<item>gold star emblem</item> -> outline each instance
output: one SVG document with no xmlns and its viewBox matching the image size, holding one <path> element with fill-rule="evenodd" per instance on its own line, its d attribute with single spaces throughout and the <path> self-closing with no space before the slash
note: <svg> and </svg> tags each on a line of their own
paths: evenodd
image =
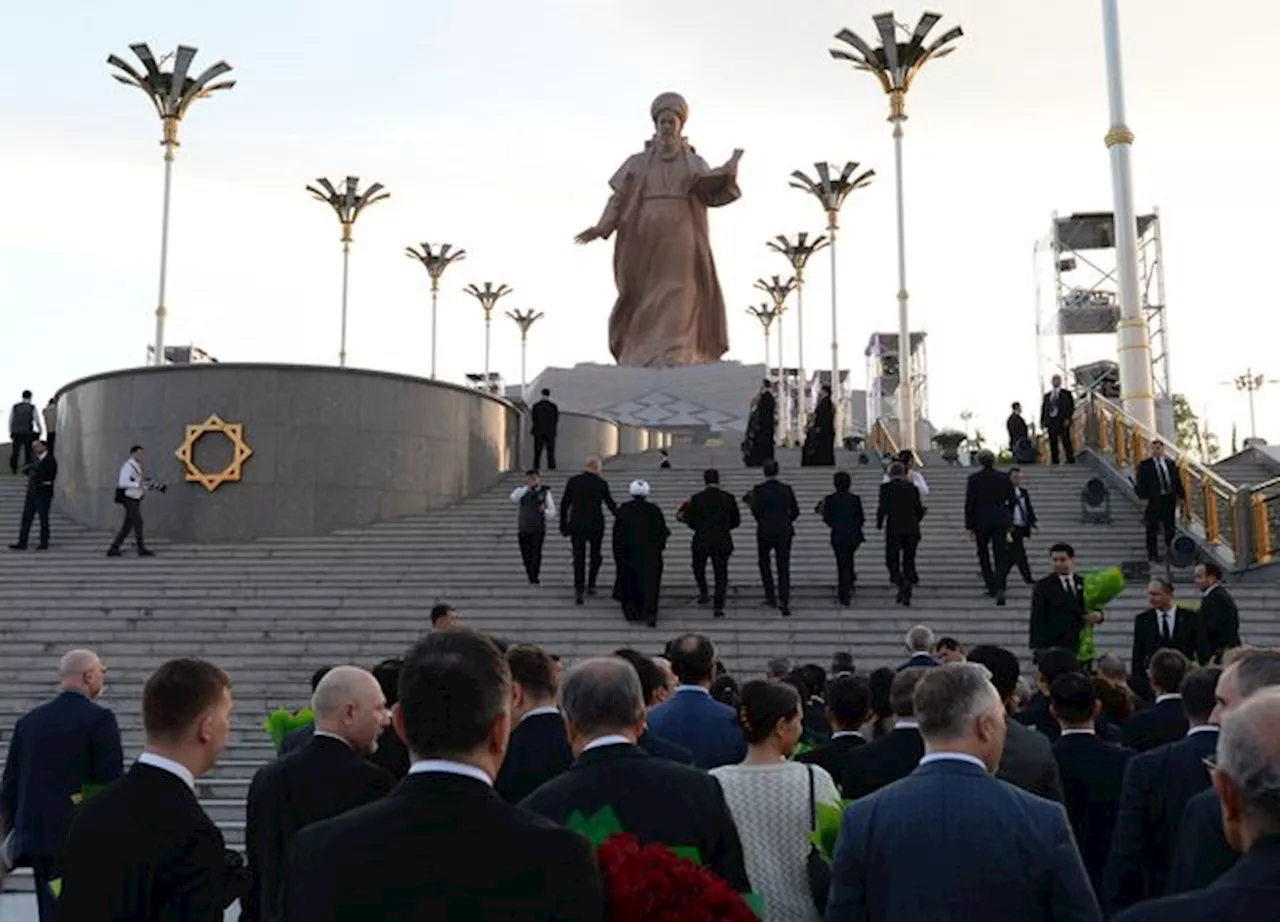
<svg viewBox="0 0 1280 922">
<path fill-rule="evenodd" d="M 185 468 L 185 480 L 202 484 L 211 493 L 224 483 L 241 481 L 243 463 L 253 454 L 253 450 L 244 440 L 243 425 L 238 423 L 233 424 L 225 422 L 215 413 L 200 425 L 187 425 L 185 439 L 175 454 Z M 233 454 L 232 460 L 224 470 L 214 473 L 208 473 L 200 469 L 194 461 L 194 451 L 196 443 L 205 436 L 212 434 L 221 434 L 231 443 Z"/>
</svg>

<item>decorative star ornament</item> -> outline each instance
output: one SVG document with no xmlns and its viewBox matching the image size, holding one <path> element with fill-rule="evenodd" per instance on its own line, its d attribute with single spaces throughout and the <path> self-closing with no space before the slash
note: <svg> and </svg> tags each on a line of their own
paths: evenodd
<svg viewBox="0 0 1280 922">
<path fill-rule="evenodd" d="M 187 425 L 184 441 L 175 454 L 185 468 L 185 481 L 200 483 L 211 493 L 224 483 L 241 481 L 244 462 L 252 456 L 253 450 L 244 439 L 243 424 L 226 422 L 214 413 L 200 425 Z M 211 434 L 221 434 L 231 443 L 233 454 L 232 460 L 224 470 L 214 473 L 205 472 L 198 467 L 194 460 L 195 445 L 203 437 Z"/>
</svg>

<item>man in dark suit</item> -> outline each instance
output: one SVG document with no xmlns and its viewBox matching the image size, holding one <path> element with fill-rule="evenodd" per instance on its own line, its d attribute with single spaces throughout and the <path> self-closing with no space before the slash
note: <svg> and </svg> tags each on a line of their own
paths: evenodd
<svg viewBox="0 0 1280 922">
<path fill-rule="evenodd" d="M 831 729 L 830 740 L 796 757 L 796 761 L 821 766 L 838 783 L 844 778 L 848 753 L 868 744 L 860 730 L 871 712 L 870 685 L 866 678 L 849 674 L 838 674 L 825 685 L 824 702 L 826 720 Z"/>
<path fill-rule="evenodd" d="M 559 413 L 558 406 L 550 400 L 550 390 L 545 388 L 541 390 L 541 399 L 534 403 L 530 410 L 531 426 L 534 448 L 533 469 L 541 468 L 541 461 L 544 450 L 547 458 L 547 470 L 556 470 L 556 442 Z"/>
<path fill-rule="evenodd" d="M 799 516 L 799 508 L 792 488 L 778 479 L 779 469 L 777 462 L 771 458 L 762 465 L 766 480 L 752 489 L 747 496 L 747 502 L 757 522 L 757 544 L 759 569 L 765 594 L 765 604 L 771 607 L 779 607 L 783 616 L 790 616 L 790 555 L 794 529 L 793 523 Z M 777 572 L 776 589 L 771 558 L 776 558 Z"/>
<path fill-rule="evenodd" d="M 976 543 L 979 563 L 988 595 L 994 596 L 997 605 L 1004 606 L 1006 579 L 1009 568 L 1008 538 L 1011 522 L 1010 508 L 1014 499 L 1014 489 L 1008 475 L 995 469 L 995 455 L 986 449 L 978 454 L 980 470 L 968 476 L 964 512 L 964 526 L 971 540 Z"/>
<path fill-rule="evenodd" d="M 933 668 L 941 663 L 933 654 L 936 644 L 935 634 L 932 629 L 924 625 L 915 625 L 906 633 L 904 646 L 910 657 L 897 668 L 898 672 L 910 668 Z"/>
<path fill-rule="evenodd" d="M 1074 653 L 1079 649 L 1081 633 L 1086 625 L 1095 625 L 1103 622 L 1102 612 L 1085 612 L 1083 579 L 1075 571 L 1074 548 L 1069 544 L 1060 542 L 1053 545 L 1050 551 L 1053 572 L 1037 581 L 1032 594 L 1030 620 L 1029 646 L 1034 655 L 1051 648 L 1066 648 Z"/>
<path fill-rule="evenodd" d="M 283 756 L 302 748 L 306 743 L 310 741 L 314 733 L 315 727 L 313 722 L 290 732 L 284 735 L 280 746 L 279 755 Z M 311 691 L 313 695 L 324 677 L 333 667 L 329 666 L 323 666 L 314 671 L 311 678 Z"/>
<path fill-rule="evenodd" d="M 1147 503 L 1144 515 L 1147 554 L 1150 561 L 1161 560 L 1157 542 L 1157 533 L 1163 531 L 1164 548 L 1168 548 L 1176 533 L 1176 515 L 1178 503 L 1186 501 L 1185 490 L 1181 476 L 1176 465 L 1166 456 L 1163 442 L 1156 440 L 1151 447 L 1151 456 L 1141 462 L 1138 467 L 1135 488 L 1138 497 Z"/>
<path fill-rule="evenodd" d="M 142 713 L 146 740 L 143 753 L 125 776 L 83 803 L 69 833 L 59 908 L 60 917 L 70 920 L 183 920 L 187 922 L 222 922 L 226 908 L 248 890 L 248 877 L 239 854 L 226 850 L 221 832 L 202 809 L 195 792 L 196 779 L 212 768 L 228 740 L 232 702 L 229 677 L 217 666 L 198 659 L 178 659 L 164 663 L 151 675 L 143 689 Z"/>
<path fill-rule="evenodd" d="M 632 665 L 640 681 L 647 711 L 651 710 L 669 697 L 667 676 L 652 657 L 646 656 L 633 649 L 624 648 L 614 651 L 613 655 L 625 660 Z M 637 745 L 649 755 L 687 765 L 694 765 L 694 755 L 689 749 L 671 742 L 655 734 L 647 726 L 637 741 Z M 675 688 L 673 680 L 671 691 Z"/>
<path fill-rule="evenodd" d="M 512 716 L 515 726 L 511 733 L 506 755 L 494 784 L 496 791 L 509 803 L 518 803 L 544 783 L 568 769 L 573 760 L 563 718 L 556 705 L 558 670 L 550 656 L 542 649 L 531 645 L 518 645 L 510 648 L 506 653 L 514 694 Z"/>
<path fill-rule="evenodd" d="M 1180 739 L 1136 756 L 1129 764 L 1123 782 L 1112 845 L 1106 867 L 1103 894 L 1106 906 L 1113 911 L 1164 894 L 1173 850 L 1187 802 L 1211 783 L 1203 760 L 1213 755 L 1218 739 L 1218 728 L 1208 722 L 1215 709 L 1215 691 L 1220 679 L 1220 670 L 1213 667 L 1192 672 L 1182 683 L 1183 693 L 1180 701 L 1189 730 Z"/>
<path fill-rule="evenodd" d="M 603 559 L 601 550 L 605 529 L 603 506 L 616 516 L 618 507 L 611 495 L 607 483 L 600 475 L 602 467 L 599 457 L 587 458 L 583 472 L 571 477 L 566 484 L 560 506 L 560 532 L 571 539 L 576 604 L 582 605 L 584 592 L 594 594 Z M 590 546 L 590 571 L 587 570 L 587 550 Z"/>
<path fill-rule="evenodd" d="M 747 745 L 734 709 L 711 698 L 710 690 L 717 673 L 715 647 L 707 637 L 697 634 L 687 634 L 674 639 L 668 647 L 667 655 L 679 684 L 671 698 L 649 711 L 648 726 L 653 733 L 692 752 L 696 766 L 706 769 L 739 762 L 746 756 Z"/>
<path fill-rule="evenodd" d="M 512 695 L 507 661 L 492 640 L 464 628 L 428 635 L 407 653 L 401 674 L 400 697 L 391 717 L 398 733 L 406 740 L 415 760 L 409 775 L 389 796 L 301 831 L 290 850 L 284 896 L 285 922 L 389 922 L 393 920 L 495 919 L 572 922 L 599 922 L 605 912 L 601 880 L 588 840 L 503 801 L 490 786 L 504 757 L 510 730 Z"/>
<path fill-rule="evenodd" d="M 1130 665 L 1134 690 L 1143 697 L 1152 697 L 1147 674 L 1147 665 L 1156 651 L 1162 649 L 1177 649 L 1190 661 L 1208 661 L 1208 654 L 1203 622 L 1198 612 L 1175 605 L 1173 585 L 1165 578 L 1155 577 L 1148 583 L 1147 600 L 1150 607 L 1137 615 L 1134 624 L 1132 651 Z"/>
<path fill-rule="evenodd" d="M 1205 654 L 1215 662 L 1221 663 L 1224 652 L 1241 646 L 1238 608 L 1232 596 L 1223 584 L 1223 571 L 1216 562 L 1206 560 L 1197 565 L 1194 572 L 1195 585 L 1201 593 L 1200 616 L 1205 634 Z"/>
<path fill-rule="evenodd" d="M 734 549 L 732 531 L 740 525 L 741 519 L 737 501 L 729 492 L 720 489 L 720 475 L 717 469 L 707 469 L 703 476 L 705 489 L 691 497 L 679 517 L 694 532 L 691 546 L 692 568 L 699 592 L 698 603 L 703 606 L 712 601 L 715 618 L 723 617 L 727 592 L 729 559 Z M 712 566 L 714 582 L 714 597 L 709 599 L 706 575 L 706 565 L 709 560 Z"/>
<path fill-rule="evenodd" d="M 1103 878 L 1117 817 L 1126 767 L 1134 754 L 1132 750 L 1104 741 L 1097 736 L 1094 725 L 1101 711 L 1101 704 L 1092 680 L 1080 673 L 1071 673 L 1057 678 L 1051 689 L 1052 713 L 1063 728 L 1060 737 L 1051 747 L 1060 772 L 1065 796 L 1064 801 L 1083 860 L 1096 894 L 1103 893 Z"/>
<path fill-rule="evenodd" d="M 1146 671 L 1147 684 L 1154 697 L 1153 705 L 1138 711 L 1120 725 L 1125 745 L 1139 752 L 1144 752 L 1182 738 L 1187 732 L 1189 725 L 1180 691 L 1184 680 L 1192 667 L 1188 659 L 1178 650 L 1161 648 L 1150 658 Z"/>
<path fill-rule="evenodd" d="M 837 601 L 846 606 L 850 604 L 856 582 L 856 575 L 854 562 L 856 552 L 864 540 L 865 515 L 860 497 L 851 491 L 852 480 L 848 472 L 840 471 L 834 475 L 834 492 L 823 499 L 819 507 L 824 523 L 830 528 L 830 540 L 836 562 L 837 574 Z"/>
<path fill-rule="evenodd" d="M 1011 521 L 1009 548 L 1009 557 L 1010 567 L 1016 567 L 1026 584 L 1031 584 L 1035 582 L 1031 572 L 1026 550 L 1025 543 L 1038 527 L 1037 516 L 1029 493 L 1022 484 L 1022 468 L 1014 467 L 1009 470 L 1009 477 L 1013 487 L 1013 493 L 1010 499 L 1009 509 Z"/>
<path fill-rule="evenodd" d="M 9 549 L 19 551 L 27 549 L 32 524 L 38 517 L 40 526 L 38 550 L 48 550 L 50 535 L 49 513 L 54 493 L 54 485 L 57 475 L 57 462 L 43 441 L 37 439 L 31 445 L 35 458 L 23 469 L 28 480 L 18 539 Z"/>
<path fill-rule="evenodd" d="M 1009 448 L 1011 452 L 1015 451 L 1020 440 L 1028 438 L 1029 434 L 1027 423 L 1022 415 L 1022 407 L 1020 402 L 1013 402 L 1011 406 L 1011 412 L 1006 422 L 1006 428 L 1009 441 Z"/>
<path fill-rule="evenodd" d="M 1074 398 L 1071 392 L 1064 388 L 1061 375 L 1054 375 L 1051 380 L 1051 389 L 1043 396 L 1040 418 L 1040 424 L 1047 434 L 1050 448 L 1051 464 L 1059 464 L 1059 447 L 1060 443 L 1065 452 L 1066 463 L 1073 464 L 1075 459 L 1071 425 L 1075 409 Z"/>
<path fill-rule="evenodd" d="M 641 842 L 696 849 L 702 864 L 740 893 L 750 892 L 739 835 L 718 781 L 693 768 L 649 756 L 635 744 L 644 729 L 645 715 L 641 686 L 633 668 L 617 657 L 589 659 L 572 668 L 565 676 L 561 700 L 572 748 L 577 758 L 571 769 L 539 788 L 521 803 L 521 807 L 563 825 L 575 814 L 589 818 L 610 807 L 625 832 L 635 835 Z"/>
<path fill-rule="evenodd" d="M 845 813 L 831 869 L 832 881 L 826 919 L 873 919 L 888 922 L 966 922 L 976 919 L 993 922 L 1096 922 L 1102 918 L 1062 807 L 992 779 L 1005 745 L 1005 706 L 981 665 L 963 662 L 924 671 L 914 692 L 915 711 L 927 753 L 907 778 L 852 804 Z"/>
<path fill-rule="evenodd" d="M 1220 802 L 1226 836 L 1235 850 L 1244 854 L 1238 864 L 1206 889 L 1142 904 L 1117 917 L 1124 922 L 1252 922 L 1280 917 L 1280 805 L 1277 801 L 1275 780 L 1280 774 L 1280 691 L 1267 691 L 1245 702 L 1223 722 L 1212 783 Z"/>
<path fill-rule="evenodd" d="M 886 563 L 891 583 L 898 587 L 896 602 L 909 607 L 913 588 L 919 582 L 916 567 L 916 555 L 921 536 L 920 523 L 925 513 L 919 489 L 907 479 L 906 465 L 896 460 L 889 467 L 889 480 L 880 485 L 876 516 L 876 528 L 884 531 Z"/>
<path fill-rule="evenodd" d="M 248 792 L 245 830 L 246 864 L 253 882 L 241 902 L 241 922 L 275 922 L 280 918 L 279 903 L 289 847 L 298 832 L 313 823 L 336 816 L 386 795 L 395 783 L 390 773 L 366 760 L 389 720 L 384 693 L 373 675 L 355 666 L 340 666 L 328 671 L 312 695 L 311 706 L 317 720 L 312 737 L 298 750 L 260 768 L 255 775 Z"/>
<path fill-rule="evenodd" d="M 844 761 L 843 775 L 835 779 L 846 798 L 853 799 L 866 796 L 910 774 L 924 753 L 924 747 L 914 715 L 913 692 L 924 674 L 933 670 L 922 668 L 912 668 L 896 673 L 890 687 L 890 706 L 895 719 L 893 729 L 866 745 L 849 751 Z"/>
<path fill-rule="evenodd" d="M 105 785 L 119 778 L 122 772 L 122 751 L 119 731 L 113 712 L 94 703 L 103 688 L 106 669 L 96 654 L 87 650 L 72 650 L 63 656 L 59 665 L 59 695 L 19 719 L 12 732 L 0 790 L 0 839 L 6 829 L 12 837 L 8 844 L 16 863 L 32 865 L 40 922 L 51 922 L 58 917 L 50 882 L 58 879 L 75 802 L 79 800 L 86 784 Z"/>
</svg>

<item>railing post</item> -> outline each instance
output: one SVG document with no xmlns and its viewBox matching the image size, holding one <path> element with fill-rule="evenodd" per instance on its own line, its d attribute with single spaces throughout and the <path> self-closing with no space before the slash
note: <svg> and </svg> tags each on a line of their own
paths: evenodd
<svg viewBox="0 0 1280 922">
<path fill-rule="evenodd" d="M 1266 498 L 1262 493 L 1254 491 L 1249 498 L 1250 506 L 1253 537 L 1253 562 L 1261 565 L 1271 563 L 1275 549 L 1272 546 Z"/>
<path fill-rule="evenodd" d="M 1215 544 L 1220 543 L 1221 536 L 1217 500 L 1217 493 L 1212 483 L 1206 481 L 1201 484 L 1205 515 L 1206 541 Z M 1185 518 L 1190 518 L 1189 511 Z"/>
<path fill-rule="evenodd" d="M 1127 433 L 1122 418 L 1117 415 L 1114 419 L 1114 427 L 1115 457 L 1117 467 L 1123 469 L 1128 463 L 1128 444 Z"/>
</svg>

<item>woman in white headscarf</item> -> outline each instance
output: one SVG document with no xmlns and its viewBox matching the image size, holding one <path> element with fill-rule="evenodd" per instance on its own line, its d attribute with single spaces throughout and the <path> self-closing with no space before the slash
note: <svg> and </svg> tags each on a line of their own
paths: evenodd
<svg viewBox="0 0 1280 922">
<path fill-rule="evenodd" d="M 613 535 L 614 553 L 618 568 L 618 583 L 616 596 L 628 621 L 645 621 L 652 627 L 657 624 L 658 602 L 663 564 L 663 554 L 670 532 L 661 509 L 648 501 L 649 483 L 637 479 L 630 486 L 631 501 L 619 506 L 615 519 Z"/>
</svg>

